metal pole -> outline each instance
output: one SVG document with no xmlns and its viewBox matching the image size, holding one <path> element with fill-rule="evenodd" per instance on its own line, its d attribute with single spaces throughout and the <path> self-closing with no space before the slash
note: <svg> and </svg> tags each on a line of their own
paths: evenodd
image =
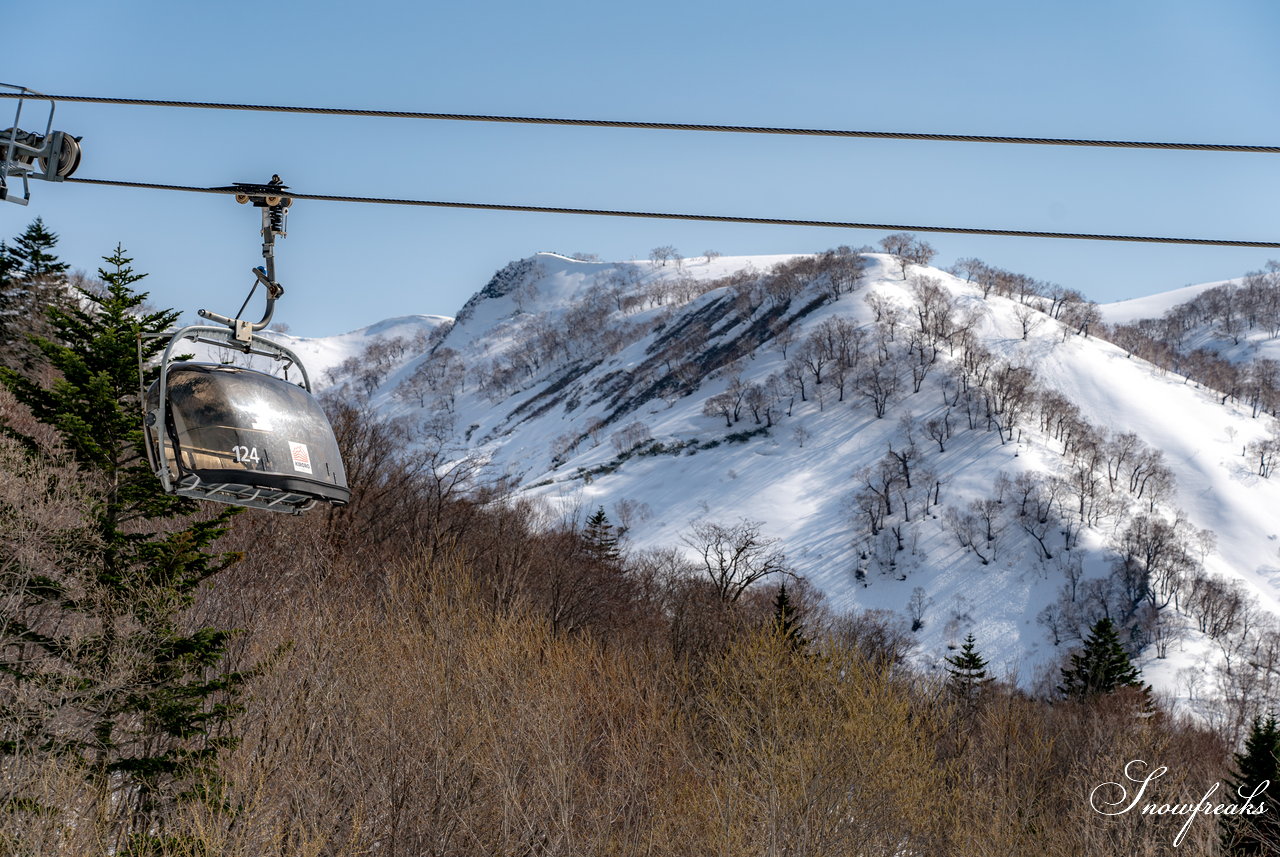
<svg viewBox="0 0 1280 857">
<path fill-rule="evenodd" d="M 262 207 L 262 230 L 263 241 L 262 254 L 264 259 L 267 279 L 271 282 L 275 283 L 274 241 L 275 235 L 272 225 L 271 217 L 272 211 L 270 206 Z"/>
</svg>

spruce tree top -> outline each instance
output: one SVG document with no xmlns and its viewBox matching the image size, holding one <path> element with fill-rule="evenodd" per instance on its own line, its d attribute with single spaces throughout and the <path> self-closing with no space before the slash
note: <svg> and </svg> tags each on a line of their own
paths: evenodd
<svg viewBox="0 0 1280 857">
<path fill-rule="evenodd" d="M 773 621 L 775 632 L 781 637 L 792 647 L 796 649 L 804 647 L 808 642 L 803 633 L 803 626 L 783 582 L 780 586 L 774 604 L 774 614 Z"/>
<path fill-rule="evenodd" d="M 618 561 L 621 555 L 618 544 L 619 540 L 614 527 L 601 506 L 587 521 L 583 534 L 591 553 L 599 559 L 607 561 Z"/>
<path fill-rule="evenodd" d="M 987 682 L 991 680 L 987 675 L 986 667 L 989 662 L 977 652 L 975 638 L 971 632 L 966 638 L 958 655 L 949 656 L 945 659 L 949 665 L 947 671 L 951 676 L 971 681 Z"/>
<path fill-rule="evenodd" d="M 70 268 L 68 263 L 58 261 L 57 256 L 49 252 L 58 243 L 58 236 L 46 228 L 41 218 L 37 217 L 15 241 L 13 245 L 6 248 L 14 276 L 19 279 L 29 281 L 62 274 Z"/>
<path fill-rule="evenodd" d="M 118 522 L 140 515 L 152 518 L 190 512 L 196 508 L 192 502 L 162 494 L 146 458 L 139 407 L 138 334 L 162 332 L 173 325 L 179 314 L 173 311 L 148 311 L 145 307 L 147 294 L 133 291 L 132 285 L 146 276 L 133 270 L 132 262 L 119 246 L 99 270 L 102 289 L 79 289 L 81 302 L 48 309 L 54 338 L 32 337 L 32 341 L 60 377 L 48 387 L 21 373 L 0 367 L 0 380 L 41 422 L 53 426 L 81 466 L 105 474 L 111 487 L 108 498 L 109 516 Z M 144 361 L 164 348 L 162 339 L 143 340 Z M 143 380 L 149 384 L 155 374 L 153 370 Z"/>
<path fill-rule="evenodd" d="M 1262 804 L 1267 808 L 1260 814 L 1229 817 L 1223 816 L 1220 822 L 1224 851 L 1231 855 L 1255 855 L 1274 854 L 1280 845 L 1280 726 L 1274 714 L 1254 719 L 1242 753 L 1235 754 L 1235 772 L 1228 784 L 1227 801 L 1236 801 L 1253 794 L 1264 782 L 1272 785 L 1250 801 L 1255 805 Z"/>
<path fill-rule="evenodd" d="M 53 251 L 58 237 L 46 228 L 38 217 L 13 243 L 0 242 L 0 364 L 30 373 L 39 360 L 39 354 L 28 338 L 33 334 L 47 339 L 55 335 L 45 311 L 51 307 L 62 307 L 69 303 L 71 296 L 66 288 L 68 264 L 59 261 Z"/>
<path fill-rule="evenodd" d="M 1117 628 L 1109 618 L 1103 618 L 1093 626 L 1080 652 L 1072 655 L 1070 666 L 1062 669 L 1063 682 L 1059 687 L 1059 691 L 1069 698 L 1081 699 L 1092 695 L 1110 693 L 1122 687 L 1131 687 L 1149 694 L 1150 688 L 1142 682 L 1140 672 L 1131 660 L 1120 641 Z"/>
<path fill-rule="evenodd" d="M 1254 720 L 1243 751 L 1234 755 L 1237 772 L 1235 779 L 1236 784 L 1256 784 L 1266 780 L 1274 782 L 1280 779 L 1280 728 L 1274 714 L 1264 717 L 1259 717 Z"/>
<path fill-rule="evenodd" d="M 6 242 L 0 240 L 0 290 L 9 284 L 15 272 L 19 270 L 20 266 L 19 262 L 13 256 Z"/>
<path fill-rule="evenodd" d="M 984 686 L 993 681 L 993 677 L 989 676 L 986 668 L 989 662 L 977 651 L 975 637 L 970 633 L 966 638 L 958 654 L 949 656 L 945 660 L 949 664 L 947 671 L 949 675 L 947 685 L 949 690 L 959 698 L 969 701 L 974 699 Z"/>
</svg>

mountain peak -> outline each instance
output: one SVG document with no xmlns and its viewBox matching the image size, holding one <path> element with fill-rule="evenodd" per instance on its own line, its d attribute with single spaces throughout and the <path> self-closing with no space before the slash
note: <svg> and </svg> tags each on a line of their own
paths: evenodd
<svg viewBox="0 0 1280 857">
<path fill-rule="evenodd" d="M 1223 581 L 1275 612 L 1280 573 L 1274 558 L 1280 484 L 1256 476 L 1240 450 L 1268 436 L 1269 428 L 1211 389 L 1191 384 L 1090 333 L 1098 311 L 1078 295 L 992 269 L 964 278 L 890 255 L 841 251 L 806 255 L 602 262 L 544 252 L 503 267 L 422 355 L 409 355 L 369 396 L 386 415 L 423 420 L 450 437 L 457 457 L 484 461 L 490 472 L 569 517 L 602 507 L 622 523 L 632 550 L 680 546 L 700 522 L 754 521 L 784 548 L 789 565 L 824 593 L 832 610 L 879 609 L 911 616 L 921 661 L 936 665 L 970 631 L 990 642 L 994 662 L 1029 683 L 1052 672 L 1066 649 L 1098 615 L 1115 615 L 1147 649 L 1149 674 L 1168 689 L 1212 644 L 1190 612 L 1178 613 L 1163 602 L 1185 602 L 1199 579 Z M 1174 578 L 1126 584 L 1123 569 L 1142 532 L 1162 521 L 1175 526 L 1185 566 Z M 1156 646 L 1167 625 L 1181 635 L 1181 655 Z"/>
</svg>

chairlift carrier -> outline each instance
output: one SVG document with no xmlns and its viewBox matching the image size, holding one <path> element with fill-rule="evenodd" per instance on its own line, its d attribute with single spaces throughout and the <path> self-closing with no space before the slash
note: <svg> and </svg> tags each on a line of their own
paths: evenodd
<svg viewBox="0 0 1280 857">
<path fill-rule="evenodd" d="M 280 194 L 285 188 L 276 177 L 267 185 L 237 184 L 238 200 L 262 208 L 265 267 L 253 269 L 256 279 L 250 298 L 260 283 L 267 288 L 267 313 L 256 323 L 200 310 L 200 316 L 221 324 L 188 326 L 171 335 L 161 358 L 159 377 L 143 395 L 146 446 L 151 466 L 168 494 L 300 515 L 320 502 L 343 506 L 350 498 L 345 472 L 331 426 L 311 392 L 310 379 L 296 353 L 259 333 L 268 325 L 283 288 L 274 280 L 273 247 L 275 235 L 284 235 L 284 213 L 291 199 Z M 179 360 L 178 351 L 184 342 L 195 342 L 271 359 L 284 370 L 285 378 L 235 365 Z M 296 366 L 301 383 L 288 380 L 288 371 Z M 142 355 L 139 339 L 140 372 Z"/>
</svg>

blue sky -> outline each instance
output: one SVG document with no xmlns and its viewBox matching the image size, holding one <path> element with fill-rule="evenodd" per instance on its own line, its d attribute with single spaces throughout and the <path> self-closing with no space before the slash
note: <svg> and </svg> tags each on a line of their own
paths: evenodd
<svg viewBox="0 0 1280 857">
<path fill-rule="evenodd" d="M 897 4 L 849 2 L 446 3 L 366 2 L 67 2 L 52 18 L 7 33 L 0 80 L 52 93 L 455 112 L 951 133 L 1280 144 L 1280 6 L 1271 2 L 921 2 Z M 210 186 L 282 176 L 300 192 L 862 221 L 1268 240 L 1280 238 L 1274 203 L 1280 156 L 839 140 L 274 115 L 62 104 L 56 127 L 85 137 L 80 176 Z M 300 335 L 325 336 L 411 312 L 451 314 L 505 262 L 542 250 L 595 253 L 606 259 L 643 258 L 653 246 L 671 244 L 690 257 L 711 248 L 730 255 L 802 252 L 878 242 L 880 233 L 298 202 L 277 256 L 287 294 L 276 315 Z M 251 284 L 249 269 L 259 263 L 256 213 L 222 197 L 36 183 L 30 207 L 0 206 L 0 236 L 15 236 L 37 214 L 61 235 L 60 254 L 75 266 L 90 269 L 119 241 L 135 259 L 158 305 L 233 311 Z M 1243 274 L 1280 252 L 932 235 L 942 265 L 967 255 L 1076 289 L 1102 302 Z"/>
</svg>

